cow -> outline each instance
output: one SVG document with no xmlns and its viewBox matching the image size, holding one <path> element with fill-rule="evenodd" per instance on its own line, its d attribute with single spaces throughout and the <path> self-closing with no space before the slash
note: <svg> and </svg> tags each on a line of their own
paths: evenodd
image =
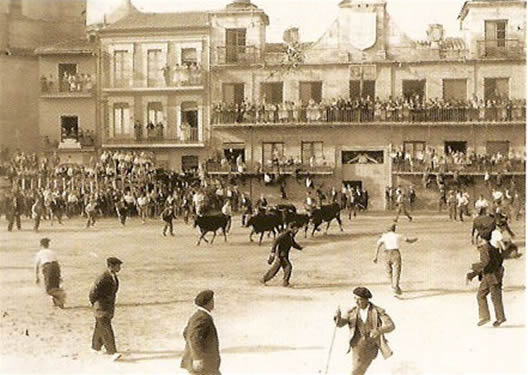
<svg viewBox="0 0 528 375">
<path fill-rule="evenodd" d="M 294 212 L 289 212 L 289 211 L 284 213 L 283 220 L 284 224 L 287 228 L 290 223 L 297 228 L 304 228 L 305 238 L 307 237 L 308 225 L 309 227 L 310 219 L 310 215 L 306 214 L 301 214 Z"/>
<path fill-rule="evenodd" d="M 246 227 L 252 227 L 252 230 L 249 236 L 249 239 L 252 243 L 253 241 L 252 237 L 254 233 L 260 233 L 259 244 L 261 246 L 262 239 L 265 232 L 272 232 L 275 238 L 276 230 L 279 231 L 282 223 L 282 217 L 277 213 L 259 213 L 252 216 L 248 219 L 246 223 Z"/>
<path fill-rule="evenodd" d="M 208 232 L 214 232 L 213 236 L 211 240 L 211 244 L 213 244 L 218 229 L 221 229 L 224 236 L 225 241 L 227 241 L 226 229 L 228 222 L 228 218 L 222 214 L 217 215 L 209 215 L 199 216 L 195 217 L 194 224 L 195 229 L 198 226 L 200 229 L 201 235 L 196 245 L 199 246 L 202 239 L 208 243 L 208 242 L 205 236 Z"/>
<path fill-rule="evenodd" d="M 341 209 L 339 203 L 334 203 L 327 205 L 322 205 L 321 208 L 317 208 L 313 209 L 310 216 L 310 220 L 313 224 L 312 237 L 317 229 L 318 232 L 320 226 L 323 221 L 328 223 L 324 234 L 328 233 L 327 232 L 330 224 L 333 219 L 336 219 L 340 227 L 340 230 L 343 231 L 342 222 L 341 223 L 340 212 Z"/>
</svg>

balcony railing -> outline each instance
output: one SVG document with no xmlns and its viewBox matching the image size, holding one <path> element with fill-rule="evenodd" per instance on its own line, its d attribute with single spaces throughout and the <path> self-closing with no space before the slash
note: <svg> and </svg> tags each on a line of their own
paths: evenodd
<svg viewBox="0 0 528 375">
<path fill-rule="evenodd" d="M 433 168 L 432 162 L 427 164 L 422 160 L 409 160 L 393 159 L 392 164 L 392 169 L 393 173 L 453 173 L 456 171 L 459 173 L 466 173 L 483 174 L 487 171 L 489 173 L 525 173 L 525 162 L 521 159 L 505 159 L 498 162 L 491 162 L 490 160 L 482 161 L 484 160 L 470 162 L 458 163 L 435 163 Z"/>
<path fill-rule="evenodd" d="M 257 63 L 261 57 L 260 50 L 253 46 L 219 46 L 214 49 L 214 58 L 213 60 L 216 65 L 233 64 L 245 65 Z"/>
<path fill-rule="evenodd" d="M 44 76 L 40 77 L 40 89 L 41 95 L 87 96 L 91 96 L 95 91 L 95 79 L 88 75 L 81 74 L 77 76 L 73 76 L 70 78 L 61 80 L 51 79 Z"/>
<path fill-rule="evenodd" d="M 472 108 L 459 107 L 451 108 L 427 108 L 415 109 L 387 108 L 370 108 L 340 109 L 321 105 L 290 109 L 277 109 L 276 107 L 268 109 L 256 109 L 252 106 L 248 109 L 241 107 L 234 107 L 227 109 L 213 109 L 212 116 L 212 124 L 255 124 L 308 123 L 358 123 L 393 122 L 406 123 L 437 122 L 524 122 L 526 118 L 526 106 L 524 102 L 510 104 L 498 105 L 494 107 Z"/>
<path fill-rule="evenodd" d="M 139 89 L 152 88 L 157 88 L 161 89 L 168 88 L 179 88 L 202 87 L 205 81 L 205 71 L 199 68 L 180 68 L 174 69 L 165 69 L 158 74 L 148 75 L 138 72 L 134 72 L 133 77 L 119 78 L 114 78 L 113 83 L 109 80 L 106 88 L 123 89 L 131 89 L 135 88 Z"/>
<path fill-rule="evenodd" d="M 201 143 L 198 128 L 191 128 L 185 131 L 179 136 L 168 136 L 158 129 L 150 129 L 152 130 L 145 129 L 145 133 L 136 130 L 134 134 L 107 136 L 103 139 L 103 145 L 132 145 L 137 146 L 160 145 L 193 144 L 197 144 Z"/>
<path fill-rule="evenodd" d="M 482 40 L 478 41 L 478 54 L 479 58 L 520 58 L 525 56 L 523 42 L 519 40 L 515 39 L 500 39 L 496 40 Z"/>
<path fill-rule="evenodd" d="M 291 163 L 293 164 L 282 163 L 278 165 L 272 165 L 267 162 L 265 166 L 259 165 L 249 169 L 246 165 L 240 168 L 234 163 L 224 163 L 212 161 L 208 161 L 206 164 L 206 168 L 208 172 L 241 173 L 279 173 L 287 174 L 302 173 L 332 173 L 335 168 L 335 164 L 326 161 L 317 163 L 311 165 L 308 163 Z"/>
</svg>

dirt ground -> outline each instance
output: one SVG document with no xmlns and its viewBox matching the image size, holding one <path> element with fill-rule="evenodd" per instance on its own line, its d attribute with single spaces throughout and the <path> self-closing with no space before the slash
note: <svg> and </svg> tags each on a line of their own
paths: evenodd
<svg viewBox="0 0 528 375">
<path fill-rule="evenodd" d="M 291 289 L 280 287 L 282 272 L 265 287 L 257 282 L 266 270 L 271 240 L 266 238 L 262 246 L 248 242 L 248 229 L 240 227 L 240 219 L 236 217 L 227 244 L 220 235 L 213 244 L 195 246 L 198 231 L 176 220 L 174 238 L 161 236 L 161 222 L 152 220 L 144 226 L 134 217 L 123 229 L 114 218 L 98 221 L 96 228 L 86 229 L 82 219 L 68 220 L 62 227 L 44 222 L 41 234 L 32 233 L 28 220 L 23 223 L 23 231 L 6 232 L 5 219 L 0 222 L 1 339 L 0 373 L 23 373 L 74 374 L 83 373 L 140 374 L 183 373 L 179 366 L 184 344 L 181 332 L 194 309 L 192 299 L 203 288 L 215 290 L 216 308 L 213 312 L 220 338 L 223 374 L 324 374 L 334 327 L 332 317 L 339 304 L 343 312 L 353 305 L 352 289 L 361 284 L 373 292 L 372 302 L 386 309 L 396 324 L 396 330 L 387 336 L 395 355 L 386 361 L 379 355 L 367 372 L 374 374 L 501 374 L 526 373 L 525 258 L 505 261 L 504 299 L 507 321 L 501 328 L 477 327 L 476 281 L 466 286 L 464 277 L 470 265 L 478 260 L 478 252 L 469 244 L 471 223 L 451 223 L 443 216 L 421 214 L 411 223 L 402 217 L 397 232 L 420 238 L 416 244 L 403 244 L 402 298 L 393 297 L 381 263 L 371 262 L 377 238 L 392 221 L 388 215 L 366 214 L 352 221 L 345 220 L 345 232 L 332 225 L 327 236 L 320 233 L 306 240 L 301 233 L 296 237 L 305 248 L 303 252 L 292 250 L 293 273 Z M 107 356 L 92 354 L 89 349 L 94 320 L 88 301 L 88 291 L 95 277 L 104 269 L 106 257 L 112 255 L 123 259 L 114 325 L 118 349 L 124 356 L 119 362 L 111 362 Z M 43 235 L 52 238 L 51 248 L 57 251 L 62 268 L 65 289 L 68 294 L 66 309 L 53 308 L 48 296 L 34 282 L 33 258 Z M 351 358 L 347 354 L 347 328 L 337 329 L 328 374 L 350 374 Z M 521 251 L 525 253 L 525 226 L 521 221 L 513 224 Z"/>
</svg>

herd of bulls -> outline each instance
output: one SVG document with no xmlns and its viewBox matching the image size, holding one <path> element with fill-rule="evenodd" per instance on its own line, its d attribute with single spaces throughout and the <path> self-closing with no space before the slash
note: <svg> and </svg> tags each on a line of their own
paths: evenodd
<svg viewBox="0 0 528 375">
<path fill-rule="evenodd" d="M 298 213 L 296 207 L 291 204 L 280 204 L 270 208 L 265 211 L 261 211 L 243 221 L 243 225 L 252 228 L 249 239 L 252 243 L 254 234 L 260 235 L 259 240 L 259 245 L 261 244 L 264 234 L 266 233 L 275 235 L 289 225 L 299 228 L 303 228 L 306 237 L 310 223 L 313 227 L 311 233 L 312 237 L 324 221 L 327 223 L 326 232 L 332 220 L 336 219 L 340 227 L 340 230 L 343 231 L 340 215 L 341 208 L 338 203 L 333 203 L 313 209 L 310 213 Z M 210 242 L 213 243 L 218 230 L 221 230 L 226 242 L 231 221 L 227 216 L 220 214 L 210 215 L 197 216 L 194 221 L 194 226 L 199 228 L 201 234 L 197 243 L 198 246 L 202 239 L 207 242 L 205 235 L 210 232 L 213 232 L 213 237 Z"/>
</svg>

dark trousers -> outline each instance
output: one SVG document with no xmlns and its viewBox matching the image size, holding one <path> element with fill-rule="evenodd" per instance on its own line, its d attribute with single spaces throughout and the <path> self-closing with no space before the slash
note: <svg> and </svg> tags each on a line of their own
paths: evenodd
<svg viewBox="0 0 528 375">
<path fill-rule="evenodd" d="M 87 219 L 86 228 L 88 228 L 92 226 L 95 226 L 96 221 L 95 214 L 96 216 L 95 211 L 88 211 L 87 214 Z"/>
<path fill-rule="evenodd" d="M 39 215 L 37 215 L 34 219 L 34 226 L 33 228 L 35 232 L 38 232 L 40 225 L 41 220 L 41 216 Z"/>
<path fill-rule="evenodd" d="M 127 216 L 126 214 L 121 214 L 119 217 L 119 219 L 120 223 L 124 226 L 126 222 Z"/>
<path fill-rule="evenodd" d="M 263 277 L 263 281 L 266 282 L 274 278 L 282 266 L 283 272 L 283 285 L 285 286 L 289 285 L 289 281 L 291 276 L 292 270 L 292 265 L 288 257 L 282 257 L 278 256 L 280 257 L 276 257 L 273 263 L 270 268 Z"/>
<path fill-rule="evenodd" d="M 375 359 L 378 353 L 378 347 L 373 339 L 365 338 L 361 338 L 352 348 L 352 375 L 361 375 L 365 374 L 372 361 Z"/>
<path fill-rule="evenodd" d="M 412 220 L 412 218 L 408 212 L 404 204 L 399 204 L 398 207 L 398 209 L 396 217 L 394 220 L 397 222 L 401 213 L 402 213 L 407 216 L 408 219 L 411 220 Z"/>
<path fill-rule="evenodd" d="M 491 300 L 493 304 L 495 312 L 496 320 L 505 320 L 504 308 L 502 298 L 502 282 L 504 270 L 503 268 L 495 273 L 495 277 L 492 275 L 485 275 L 481 281 L 477 294 L 477 298 L 479 314 L 479 320 L 490 320 L 490 314 L 488 305 L 487 296 L 489 293 L 491 296 Z"/>
<path fill-rule="evenodd" d="M 108 354 L 112 354 L 116 353 L 116 349 L 115 338 L 111 323 L 111 319 L 107 317 L 100 318 L 96 318 L 96 322 L 93 334 L 92 343 L 92 349 L 97 350 L 101 350 L 103 344 Z"/>
<path fill-rule="evenodd" d="M 167 235 L 166 234 L 168 228 L 170 235 L 174 235 L 173 232 L 173 224 L 172 220 L 168 221 L 164 221 L 165 223 L 163 230 L 163 235 Z"/>
<path fill-rule="evenodd" d="M 21 230 L 21 221 L 20 214 L 12 214 L 7 217 L 8 221 L 8 231 L 12 231 L 13 227 L 16 221 L 16 226 L 18 230 Z"/>
</svg>

